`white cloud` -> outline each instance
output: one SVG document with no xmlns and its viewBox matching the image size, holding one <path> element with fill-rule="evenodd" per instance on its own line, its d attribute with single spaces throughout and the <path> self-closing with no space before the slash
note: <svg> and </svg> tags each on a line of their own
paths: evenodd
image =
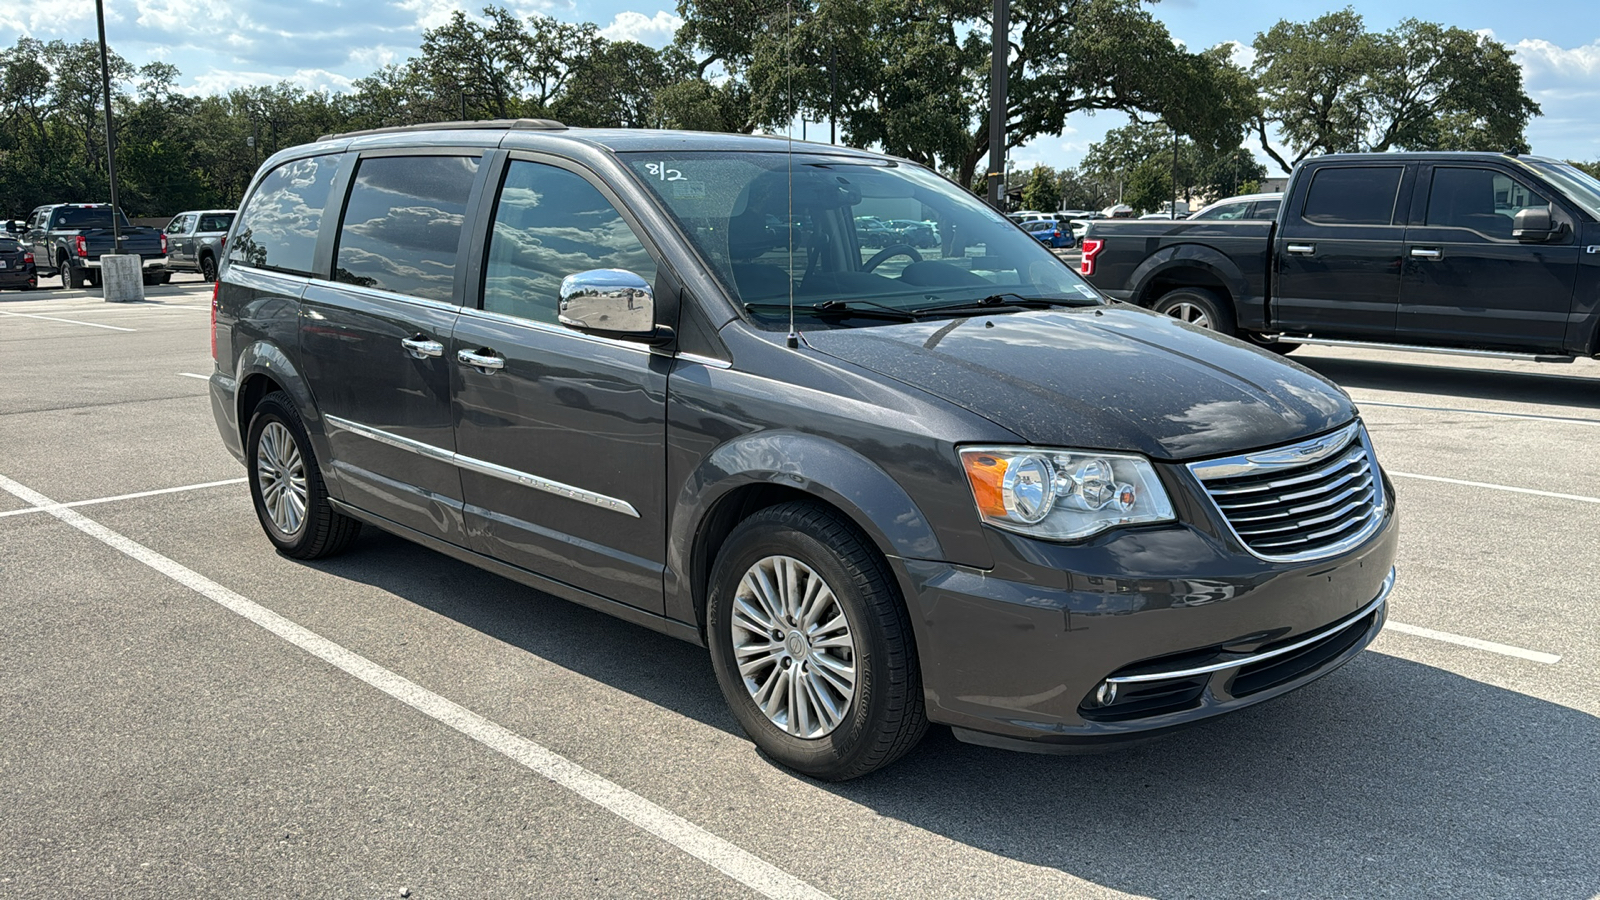
<svg viewBox="0 0 1600 900">
<path fill-rule="evenodd" d="M 213 69 L 205 74 L 195 77 L 190 84 L 181 88 L 181 92 L 195 96 L 220 95 L 238 88 L 273 85 L 286 81 L 307 90 L 316 91 L 344 92 L 351 89 L 353 79 L 337 73 L 319 69 L 301 69 L 287 75 L 275 72 L 221 71 Z"/>
<path fill-rule="evenodd" d="M 1253 47 L 1238 41 L 1228 41 L 1223 44 L 1229 47 L 1229 53 L 1230 61 L 1244 69 L 1248 70 L 1254 65 L 1257 54 Z"/>
<path fill-rule="evenodd" d="M 599 33 L 608 39 L 616 41 L 634 41 L 658 48 L 670 42 L 677 31 L 684 23 L 683 18 L 661 9 L 652 18 L 635 11 L 625 11 L 617 14 L 612 23 L 602 28 Z"/>
</svg>

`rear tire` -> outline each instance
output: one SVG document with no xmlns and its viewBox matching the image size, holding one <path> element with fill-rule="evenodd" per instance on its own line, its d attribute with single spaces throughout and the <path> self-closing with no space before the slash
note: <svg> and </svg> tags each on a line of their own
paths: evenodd
<svg viewBox="0 0 1600 900">
<path fill-rule="evenodd" d="M 1178 319 L 1194 326 L 1231 336 L 1236 333 L 1235 318 L 1230 304 L 1212 290 L 1196 287 L 1181 287 L 1168 292 L 1158 299 L 1152 308 L 1157 312 Z"/>
<path fill-rule="evenodd" d="M 284 555 L 303 560 L 319 559 L 342 552 L 359 534 L 361 523 L 333 510 L 303 422 L 289 395 L 278 390 L 263 398 L 254 411 L 246 441 L 249 484 L 256 512 L 267 537 Z"/>
<path fill-rule="evenodd" d="M 205 282 L 215 282 L 217 275 L 217 265 L 214 257 L 207 255 L 200 258 L 200 272 Z"/>
<path fill-rule="evenodd" d="M 782 764 L 819 779 L 840 781 L 865 775 L 895 761 L 917 744 L 927 727 L 920 675 L 905 602 L 882 557 L 846 519 L 819 505 L 797 501 L 760 510 L 735 528 L 718 556 L 711 578 L 706 625 L 713 666 L 727 703 L 745 731 L 762 751 Z"/>
</svg>

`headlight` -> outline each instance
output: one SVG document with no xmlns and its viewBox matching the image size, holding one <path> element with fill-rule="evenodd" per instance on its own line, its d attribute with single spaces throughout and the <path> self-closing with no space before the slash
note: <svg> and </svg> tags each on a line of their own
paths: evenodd
<svg viewBox="0 0 1600 900">
<path fill-rule="evenodd" d="M 989 524 L 1034 537 L 1055 540 L 1077 540 L 1114 526 L 1175 520 L 1171 503 L 1148 460 L 1136 455 L 1009 446 L 962 448 L 959 453 L 981 516 Z"/>
</svg>

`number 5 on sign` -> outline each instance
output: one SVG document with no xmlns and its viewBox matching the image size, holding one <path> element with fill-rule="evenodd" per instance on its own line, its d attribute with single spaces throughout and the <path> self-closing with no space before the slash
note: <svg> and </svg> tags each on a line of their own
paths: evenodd
<svg viewBox="0 0 1600 900">
<path fill-rule="evenodd" d="M 657 176 L 660 180 L 669 182 L 686 180 L 681 171 L 675 169 L 667 168 L 664 163 L 647 163 L 646 168 L 650 174 Z"/>
</svg>

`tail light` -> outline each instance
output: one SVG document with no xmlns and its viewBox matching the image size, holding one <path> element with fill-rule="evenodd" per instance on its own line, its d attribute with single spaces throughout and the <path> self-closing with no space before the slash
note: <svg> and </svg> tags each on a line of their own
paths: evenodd
<svg viewBox="0 0 1600 900">
<path fill-rule="evenodd" d="M 76 255 L 80 257 L 88 257 L 86 237 L 82 235 L 76 235 L 74 241 Z"/>
<path fill-rule="evenodd" d="M 227 236 L 223 235 L 219 240 L 219 244 L 218 245 L 219 251 L 225 250 L 227 240 Z"/>
<path fill-rule="evenodd" d="M 162 255 L 168 255 L 168 239 L 166 234 L 162 233 L 160 236 L 160 246 Z"/>
<path fill-rule="evenodd" d="M 1085 276 L 1091 276 L 1095 273 L 1096 257 L 1103 249 L 1105 242 L 1101 239 L 1093 239 L 1085 238 L 1082 242 L 1082 255 L 1080 273 Z"/>
<path fill-rule="evenodd" d="M 26 264 L 31 264 L 35 262 L 35 256 L 30 252 L 24 252 L 22 262 Z"/>
<path fill-rule="evenodd" d="M 211 354 L 214 361 L 218 360 L 217 335 L 217 326 L 220 288 L 221 280 L 213 281 L 213 295 L 210 314 L 211 322 Z"/>
</svg>

